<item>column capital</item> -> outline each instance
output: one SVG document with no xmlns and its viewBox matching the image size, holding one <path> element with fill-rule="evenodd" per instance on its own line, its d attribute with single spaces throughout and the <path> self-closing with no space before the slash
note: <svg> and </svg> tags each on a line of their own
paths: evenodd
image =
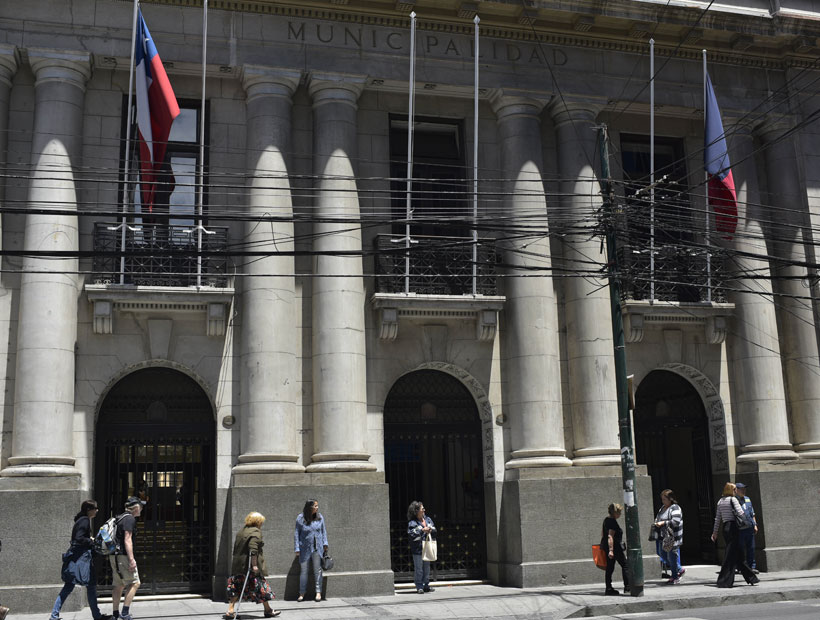
<svg viewBox="0 0 820 620">
<path fill-rule="evenodd" d="M 755 134 L 765 143 L 771 142 L 774 139 L 776 139 L 793 127 L 788 117 L 786 118 L 767 118 L 755 128 Z"/>
<path fill-rule="evenodd" d="M 557 128 L 565 124 L 577 122 L 595 122 L 598 116 L 605 106 L 605 101 L 592 98 L 583 100 L 574 100 L 570 98 L 555 98 L 549 107 L 549 112 L 552 117 Z"/>
<path fill-rule="evenodd" d="M 28 48 L 28 54 L 29 62 L 36 79 L 35 86 L 48 82 L 58 82 L 71 84 L 84 91 L 88 80 L 91 75 L 91 55 L 86 52 L 79 52 L 41 48 Z"/>
<path fill-rule="evenodd" d="M 490 94 L 489 101 L 491 106 L 499 121 L 521 116 L 530 116 L 538 118 L 541 112 L 552 98 L 551 94 L 513 89 L 496 89 Z"/>
<path fill-rule="evenodd" d="M 14 76 L 18 68 L 18 64 L 16 56 L 16 47 L 12 45 L 0 44 L 0 83 L 10 87 Z"/>
<path fill-rule="evenodd" d="M 363 75 L 314 72 L 310 74 L 308 84 L 309 93 L 313 101 L 314 108 L 329 103 L 344 103 L 356 107 L 358 98 L 363 91 L 368 77 Z"/>
<path fill-rule="evenodd" d="M 247 64 L 242 66 L 241 75 L 242 83 L 247 96 L 247 101 L 260 97 L 280 97 L 291 99 L 302 78 L 302 71 L 258 65 Z"/>
</svg>

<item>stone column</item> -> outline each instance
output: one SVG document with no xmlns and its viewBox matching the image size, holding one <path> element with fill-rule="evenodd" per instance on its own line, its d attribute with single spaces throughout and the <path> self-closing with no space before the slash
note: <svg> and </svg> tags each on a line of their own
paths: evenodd
<svg viewBox="0 0 820 620">
<path fill-rule="evenodd" d="M 504 360 L 505 407 L 511 423 L 512 445 L 511 460 L 506 463 L 507 469 L 572 465 L 565 452 L 560 374 L 560 361 L 557 308 L 552 277 L 549 236 L 540 232 L 537 237 L 514 241 L 505 246 L 505 262 L 510 266 L 511 277 L 504 280 L 506 301 L 503 315 L 502 342 L 502 356 Z M 512 226 L 528 226 L 535 214 L 540 213 L 546 222 L 547 207 L 542 177 L 543 168 L 539 114 L 545 103 L 528 98 L 499 93 L 491 102 L 498 118 L 503 172 L 506 183 L 506 210 Z M 532 275 L 528 268 L 544 269 L 542 277 L 514 277 L 521 274 Z"/>
<path fill-rule="evenodd" d="M 74 410 L 75 351 L 79 287 L 77 258 L 45 258 L 28 256 L 23 260 L 17 340 L 12 451 L 8 467 L 0 473 L 4 476 L 80 476 L 75 468 L 72 444 L 72 422 Z M 28 203 L 30 208 L 76 211 L 77 203 L 73 167 L 78 165 L 81 146 L 85 85 L 91 73 L 89 54 L 29 48 L 29 61 L 35 76 L 35 113 Z M 77 215 L 40 214 L 30 213 L 25 218 L 24 249 L 34 252 L 75 252 L 79 250 Z"/>
<path fill-rule="evenodd" d="M 762 224 L 767 222 L 768 216 L 761 207 L 754 153 L 753 137 L 749 126 L 737 126 L 729 140 L 733 161 L 739 162 L 733 169 L 738 197 L 738 227 L 731 245 L 735 255 L 726 266 L 726 272 L 740 274 L 737 279 L 726 282 L 730 290 L 729 299 L 736 305 L 733 326 L 727 344 L 732 382 L 732 412 L 740 431 L 740 452 L 738 461 L 787 458 L 795 458 L 788 441 L 787 412 L 776 317 L 768 260 L 754 257 L 767 255 Z M 753 274 L 761 278 L 744 278 L 742 274 Z"/>
<path fill-rule="evenodd" d="M 9 104 L 12 80 L 17 70 L 17 64 L 15 56 L 15 47 L 8 45 L 0 45 L 0 171 L 5 172 L 7 159 Z M 5 178 L 0 175 L 0 205 L 2 205 L 5 197 Z M 2 247 L 2 225 L 0 221 L 0 247 Z"/>
<path fill-rule="evenodd" d="M 811 236 L 806 234 L 808 218 L 801 194 L 804 190 L 799 178 L 797 162 L 792 139 L 778 139 L 790 128 L 784 124 L 772 124 L 761 130 L 767 173 L 770 208 L 768 219 L 773 222 L 771 252 L 775 257 L 772 270 L 780 340 L 792 428 L 794 448 L 802 456 L 820 458 L 820 389 L 817 334 L 809 289 L 803 285 L 810 274 L 805 267 L 793 263 L 805 263 L 807 259 L 805 244 L 811 242 Z M 786 418 L 776 421 L 767 416 L 765 426 L 759 428 L 754 442 L 744 448 L 744 452 L 754 453 L 775 451 L 786 457 L 792 456 Z"/>
<path fill-rule="evenodd" d="M 248 213 L 251 218 L 274 217 L 273 221 L 248 220 L 245 224 L 244 244 L 255 251 L 270 251 L 271 255 L 249 261 L 245 269 L 246 277 L 242 279 L 241 308 L 242 316 L 240 396 L 241 451 L 234 473 L 267 473 L 305 471 L 297 462 L 301 451 L 299 414 L 296 402 L 300 371 L 297 349 L 298 338 L 293 255 L 278 255 L 279 252 L 292 252 L 294 229 L 291 190 L 288 176 L 291 127 L 292 96 L 302 75 L 297 71 L 246 65 L 243 69 L 243 85 L 247 94 L 247 169 L 251 176 L 248 181 Z"/>
<path fill-rule="evenodd" d="M 359 202 L 354 167 L 357 139 L 357 101 L 366 81 L 363 77 L 313 74 L 308 89 L 313 100 L 314 172 L 317 177 L 313 247 L 315 252 L 312 305 L 314 455 L 307 471 L 374 471 L 366 447 L 366 351 L 364 307 L 365 303 Z"/>
<path fill-rule="evenodd" d="M 620 463 L 617 403 L 610 299 L 606 279 L 592 275 L 596 269 L 604 272 L 605 254 L 601 253 L 600 238 L 590 236 L 601 202 L 599 185 L 592 164 L 596 159 L 595 151 L 597 135 L 592 129 L 596 122 L 597 110 L 586 105 L 558 101 L 552 105 L 551 112 L 556 126 L 562 213 L 562 221 L 567 221 L 568 231 L 563 240 L 564 267 L 571 276 L 563 279 L 570 395 L 575 449 L 573 462 L 577 465 L 607 465 Z"/>
</svg>

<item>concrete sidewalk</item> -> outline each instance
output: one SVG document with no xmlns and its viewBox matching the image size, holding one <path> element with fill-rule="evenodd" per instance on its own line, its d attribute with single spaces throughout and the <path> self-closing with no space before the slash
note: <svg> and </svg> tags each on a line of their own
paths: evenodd
<svg viewBox="0 0 820 620">
<path fill-rule="evenodd" d="M 489 585 L 441 586 L 431 593 L 419 595 L 412 591 L 400 591 L 392 596 L 361 598 L 333 597 L 320 603 L 276 600 L 274 608 L 282 610 L 281 618 L 296 620 L 317 620 L 385 618 L 397 620 L 422 618 L 499 619 L 549 619 L 586 617 L 629 613 L 703 608 L 726 604 L 744 604 L 820 598 L 820 570 L 761 574 L 761 583 L 756 587 L 747 586 L 739 575 L 734 589 L 716 589 L 715 583 L 718 566 L 689 566 L 680 585 L 670 586 L 657 579 L 647 580 L 644 596 L 638 599 L 627 596 L 605 597 L 603 584 L 529 589 L 503 588 Z M 137 599 L 132 607 L 132 615 L 139 620 L 153 620 L 173 618 L 221 618 L 227 604 L 202 598 L 191 597 L 171 599 Z M 245 604 L 239 615 L 246 620 L 264 617 L 261 606 Z M 8 618 L 47 620 L 48 614 L 25 614 L 21 609 L 13 609 Z M 86 620 L 92 617 L 86 607 L 82 612 L 63 613 L 64 620 Z M 101 606 L 102 611 L 110 614 L 110 602 Z M 85 596 L 80 588 L 72 596 Z"/>
</svg>

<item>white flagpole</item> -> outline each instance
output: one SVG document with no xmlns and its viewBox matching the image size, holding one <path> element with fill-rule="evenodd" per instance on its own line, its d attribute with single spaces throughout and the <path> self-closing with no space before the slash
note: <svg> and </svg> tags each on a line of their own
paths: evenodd
<svg viewBox="0 0 820 620">
<path fill-rule="evenodd" d="M 705 168 L 704 172 L 705 178 L 705 195 L 706 199 L 705 218 L 705 244 L 706 248 L 707 292 L 706 290 L 707 297 L 706 301 L 710 304 L 712 300 L 711 279 L 711 257 L 709 249 L 710 227 L 710 216 L 709 193 L 708 180 L 709 182 L 709 172 Z M 704 135 L 706 132 L 707 110 L 707 61 L 706 56 L 707 52 L 704 48 L 702 51 L 703 67 L 703 91 L 704 113 Z"/>
<path fill-rule="evenodd" d="M 410 294 L 410 256 L 411 234 L 410 221 L 412 217 L 412 186 L 413 162 L 414 103 L 415 77 L 415 67 L 416 13 L 412 11 L 410 15 L 411 24 L 409 92 L 408 115 L 407 169 L 406 192 L 406 197 L 405 258 L 405 293 Z"/>
<path fill-rule="evenodd" d="M 132 103 L 134 81 L 136 36 L 139 5 L 139 0 L 134 0 L 129 71 L 128 110 L 126 126 L 124 186 L 122 210 L 122 220 L 120 225 L 121 241 L 120 276 L 119 283 L 124 285 L 125 273 L 125 253 L 128 206 L 128 196 L 130 180 L 130 151 L 131 147 Z M 137 185 L 133 191 L 138 191 Z"/>
<path fill-rule="evenodd" d="M 201 94 L 199 140 L 198 183 L 198 200 L 197 211 L 199 218 L 196 225 L 197 235 L 197 288 L 201 287 L 202 279 L 202 242 L 204 227 L 202 216 L 204 212 L 204 160 L 205 148 L 204 144 L 205 120 L 206 85 L 207 41 L 207 28 L 208 0 L 203 0 L 202 40 L 202 90 Z"/>
<path fill-rule="evenodd" d="M 474 18 L 475 29 L 474 62 L 474 125 L 473 164 L 473 219 L 472 242 L 472 294 L 477 295 L 478 235 L 477 231 L 478 215 L 478 157 L 479 135 L 479 27 L 480 19 L 477 14 Z"/>
<path fill-rule="evenodd" d="M 650 303 L 653 303 L 655 299 L 655 88 L 654 77 L 655 73 L 654 68 L 654 39 L 650 39 L 649 43 L 650 45 Z"/>
</svg>

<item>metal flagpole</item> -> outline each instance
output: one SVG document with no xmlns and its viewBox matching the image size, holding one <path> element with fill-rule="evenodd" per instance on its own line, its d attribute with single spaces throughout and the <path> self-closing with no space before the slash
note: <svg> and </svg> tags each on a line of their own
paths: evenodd
<svg viewBox="0 0 820 620">
<path fill-rule="evenodd" d="M 204 143 L 205 121 L 206 85 L 207 39 L 207 26 L 208 0 L 203 0 L 202 40 L 202 90 L 201 94 L 199 139 L 198 186 L 198 198 L 197 213 L 199 218 L 196 225 L 197 235 L 197 288 L 201 287 L 202 279 L 202 241 L 204 229 L 203 215 L 204 211 L 203 205 L 204 199 L 204 159 L 205 147 Z"/>
<path fill-rule="evenodd" d="M 710 224 L 709 186 L 708 188 L 709 175 L 708 168 L 704 170 L 705 177 L 705 195 L 706 199 L 705 218 L 705 244 L 706 250 L 707 292 L 706 290 L 707 297 L 706 301 L 710 303 L 712 299 L 711 282 L 711 255 L 709 250 Z M 703 67 L 703 92 L 704 114 L 704 133 L 706 133 L 707 109 L 707 63 L 706 56 L 707 52 L 704 48 L 702 51 Z"/>
<path fill-rule="evenodd" d="M 414 112 L 415 68 L 416 13 L 411 11 L 410 70 L 409 81 L 408 126 L 407 159 L 406 198 L 405 254 L 405 293 L 410 294 L 410 256 L 411 234 L 410 221 L 412 217 L 412 186 L 413 164 L 413 146 Z"/>
<path fill-rule="evenodd" d="M 129 70 L 128 111 L 126 127 L 124 184 L 122 214 L 122 220 L 119 227 L 121 232 L 121 243 L 120 274 L 119 284 L 124 284 L 125 274 L 125 252 L 127 225 L 128 203 L 128 196 L 130 180 L 130 163 L 132 118 L 133 102 L 134 71 L 137 22 L 139 10 L 139 0 L 134 0 L 131 47 Z M 134 191 L 138 191 L 139 187 L 135 186 Z"/>
<path fill-rule="evenodd" d="M 478 217 L 478 156 L 479 134 L 479 27 L 480 19 L 477 14 L 474 18 L 475 29 L 474 60 L 474 125 L 473 164 L 473 219 L 472 242 L 472 294 L 477 295 L 478 235 L 477 229 Z"/>
<path fill-rule="evenodd" d="M 653 303 L 655 299 L 655 141 L 655 86 L 654 77 L 655 73 L 654 68 L 654 39 L 650 39 L 649 43 L 650 47 L 650 303 Z"/>
</svg>

